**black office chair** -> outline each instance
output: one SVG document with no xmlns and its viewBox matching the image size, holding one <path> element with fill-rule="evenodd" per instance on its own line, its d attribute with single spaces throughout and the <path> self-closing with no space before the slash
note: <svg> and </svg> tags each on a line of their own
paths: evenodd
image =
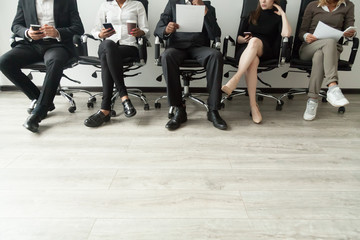
<svg viewBox="0 0 360 240">
<path fill-rule="evenodd" d="M 128 72 L 137 70 L 145 65 L 147 61 L 147 47 L 151 45 L 145 36 L 140 38 L 137 38 L 137 45 L 139 52 L 139 57 L 131 57 L 123 59 L 124 66 L 123 70 L 124 74 L 124 78 L 138 76 L 141 72 L 130 74 Z M 94 38 L 91 34 L 85 34 L 80 38 L 80 42 L 79 64 L 84 65 L 94 66 L 100 70 L 95 70 L 91 76 L 97 79 L 97 73 L 101 72 L 101 62 L 98 56 L 88 56 L 88 47 L 87 43 L 89 38 L 96 41 L 102 41 Z M 144 104 L 144 110 L 150 110 L 149 104 L 146 97 L 140 89 L 132 88 L 127 89 L 129 95 L 140 99 Z M 114 93 L 112 97 L 111 112 L 111 116 L 116 116 L 116 111 L 114 110 L 114 106 L 116 101 L 119 97 L 119 93 L 114 87 Z M 94 102 L 96 102 L 96 96 L 102 95 L 102 93 L 98 93 L 91 96 L 88 100 L 87 106 L 91 109 L 94 105 Z M 136 0 L 141 2 L 144 6 L 147 14 L 148 12 L 148 0 Z M 114 1 L 112 0 L 106 0 L 109 1 Z"/>
<path fill-rule="evenodd" d="M 71 113 L 74 113 L 76 109 L 76 104 L 73 97 L 73 93 L 82 92 L 88 94 L 91 98 L 92 94 L 89 91 L 81 89 L 76 89 L 74 88 L 62 87 L 60 83 L 59 85 L 57 93 L 62 96 L 69 101 L 70 106 L 67 110 Z M 34 79 L 33 78 L 32 73 L 37 72 L 46 73 L 46 64 L 42 61 L 34 63 L 21 68 L 24 69 L 30 70 L 29 74 L 27 75 L 30 80 Z M 65 64 L 64 70 L 75 67 L 78 63 L 78 57 L 73 57 Z M 19 38 L 13 33 L 10 40 L 12 48 L 17 44 L 18 41 L 23 41 L 23 39 Z M 29 107 L 27 110 L 29 114 L 32 112 L 36 105 L 37 101 L 36 99 L 31 102 Z M 75 35 L 73 39 L 76 51 L 81 51 L 77 48 L 80 44 L 79 40 Z M 81 82 L 77 80 L 73 79 L 69 77 L 63 72 L 62 76 L 67 79 L 77 84 L 81 84 Z"/>
<path fill-rule="evenodd" d="M 273 44 L 274 48 L 277 48 L 278 55 L 276 58 L 268 60 L 261 60 L 258 69 L 258 73 L 266 72 L 278 68 L 282 65 L 289 59 L 290 51 L 290 47 L 289 43 L 291 38 L 283 38 L 279 34 L 277 41 Z M 235 68 L 238 68 L 238 62 L 235 55 L 240 46 L 241 45 L 230 36 L 226 36 L 224 40 L 223 47 L 224 65 L 229 65 Z M 240 18 L 240 22 L 237 36 L 242 35 L 242 31 L 244 23 L 251 12 L 255 10 L 258 4 L 258 1 L 250 0 L 243 0 L 243 5 L 242 12 Z M 257 90 L 258 101 L 262 101 L 264 96 L 265 97 L 273 99 L 277 102 L 276 110 L 281 111 L 284 102 L 276 97 L 270 94 Z M 224 97 L 221 102 L 223 107 L 225 106 L 224 101 L 227 100 L 231 100 L 235 97 L 245 95 L 247 96 L 248 94 L 246 89 L 242 89 L 236 88 L 231 95 Z M 229 41 L 233 46 L 235 45 L 234 57 L 228 56 Z M 285 12 L 286 10 L 287 0 L 281 0 L 280 5 Z M 271 85 L 265 82 L 258 76 L 258 80 L 263 84 L 271 88 Z M 225 73 L 224 77 L 229 78 L 229 73 L 237 71 L 232 70 Z"/>
<path fill-rule="evenodd" d="M 293 45 L 290 63 L 290 68 L 294 68 L 299 70 L 290 70 L 282 75 L 283 78 L 287 78 L 289 72 L 302 73 L 307 73 L 309 78 L 311 74 L 312 65 L 312 61 L 301 60 L 299 56 L 299 50 L 302 43 L 301 39 L 298 37 L 299 33 L 302 22 L 302 18 L 304 14 L 306 8 L 308 4 L 315 0 L 302 0 L 301 2 L 298 19 L 297 25 L 296 32 Z M 352 42 L 351 52 L 348 60 L 339 60 L 338 65 L 338 71 L 351 71 L 356 57 L 357 51 L 359 44 L 359 38 L 354 38 L 351 40 L 347 40 L 341 39 L 340 42 L 341 44 L 346 45 L 350 42 Z M 279 99 L 286 97 L 289 99 L 293 99 L 295 95 L 306 94 L 308 93 L 308 89 L 290 89 L 287 93 L 283 94 Z M 322 90 L 319 95 L 322 99 L 322 102 L 327 102 L 326 97 L 327 99 L 326 92 Z M 345 107 L 339 107 L 338 110 L 339 113 L 345 113 Z"/>
<path fill-rule="evenodd" d="M 180 69 L 180 75 L 182 79 L 183 83 L 183 91 L 182 96 L 184 104 L 187 98 L 205 107 L 208 112 L 209 110 L 207 104 L 203 100 L 198 97 L 203 96 L 208 96 L 208 94 L 202 93 L 192 94 L 190 88 L 190 81 L 198 80 L 206 78 L 206 69 L 199 64 L 195 59 L 185 59 L 183 63 L 181 64 Z M 156 36 L 155 43 L 155 63 L 157 66 L 161 66 L 161 53 L 160 55 L 161 48 L 166 48 L 167 42 L 160 38 L 161 37 Z M 210 46 L 219 50 L 220 50 L 221 46 L 220 39 L 219 35 Z M 168 95 L 163 95 L 155 100 L 155 108 L 157 109 L 161 108 L 160 99 L 166 99 Z M 174 106 L 170 106 L 168 117 L 169 119 L 173 116 Z M 162 74 L 155 79 L 160 82 L 162 81 Z M 204 74 L 205 75 L 197 76 L 200 74 Z M 209 4 L 212 4 L 209 0 Z"/>
</svg>

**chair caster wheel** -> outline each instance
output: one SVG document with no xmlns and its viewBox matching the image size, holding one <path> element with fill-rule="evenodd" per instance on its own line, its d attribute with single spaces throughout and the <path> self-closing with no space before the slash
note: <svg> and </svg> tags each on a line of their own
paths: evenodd
<svg viewBox="0 0 360 240">
<path fill-rule="evenodd" d="M 258 96 L 257 100 L 258 98 L 258 101 L 263 101 L 264 100 L 263 96 Z"/>
<path fill-rule="evenodd" d="M 93 108 L 94 106 L 93 102 L 88 102 L 87 105 L 88 108 Z"/>
<path fill-rule="evenodd" d="M 68 110 L 70 113 L 74 113 L 76 109 L 76 106 L 72 106 L 68 108 Z"/>
<path fill-rule="evenodd" d="M 111 116 L 111 117 L 115 117 L 116 115 L 116 111 L 115 110 L 111 110 L 111 114 L 110 112 Z"/>
<path fill-rule="evenodd" d="M 71 97 L 73 97 L 73 93 L 69 93 L 67 94 Z"/>
<path fill-rule="evenodd" d="M 327 101 L 327 100 L 324 96 L 322 99 L 323 104 L 324 103 L 328 102 Z"/>
<path fill-rule="evenodd" d="M 168 113 L 168 119 L 170 119 L 175 115 L 173 113 Z"/>
<path fill-rule="evenodd" d="M 150 109 L 149 104 L 145 104 L 144 106 L 144 110 L 147 111 L 151 110 Z"/>
<path fill-rule="evenodd" d="M 156 104 L 155 102 L 155 107 L 156 109 L 160 109 L 161 107 L 161 103 L 157 102 Z"/>
<path fill-rule="evenodd" d="M 221 103 L 220 107 L 223 109 L 225 108 L 225 103 Z"/>
<path fill-rule="evenodd" d="M 345 107 L 339 107 L 338 112 L 338 113 L 343 114 L 345 113 Z"/>
<path fill-rule="evenodd" d="M 276 107 L 276 111 L 281 111 L 282 109 L 282 105 L 281 104 L 277 104 Z"/>
<path fill-rule="evenodd" d="M 294 95 L 289 95 L 286 97 L 290 100 L 294 99 Z"/>
<path fill-rule="evenodd" d="M 227 100 L 232 101 L 233 97 L 228 97 Z"/>
<path fill-rule="evenodd" d="M 95 103 L 96 101 L 96 97 L 91 97 L 89 100 L 89 102 Z"/>
</svg>

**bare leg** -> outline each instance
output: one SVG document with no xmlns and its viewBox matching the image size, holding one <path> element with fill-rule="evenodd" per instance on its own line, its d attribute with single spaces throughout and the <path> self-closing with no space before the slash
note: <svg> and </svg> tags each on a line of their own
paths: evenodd
<svg viewBox="0 0 360 240">
<path fill-rule="evenodd" d="M 259 58 L 263 53 L 263 45 L 261 40 L 257 38 L 252 38 L 249 42 L 249 43 L 242 55 L 239 61 L 238 70 L 236 74 L 227 82 L 227 84 L 222 87 L 222 91 L 229 95 L 230 95 L 232 91 L 236 88 L 242 76 L 247 70 L 254 60 L 255 58 Z"/>
<path fill-rule="evenodd" d="M 252 118 L 255 123 L 259 123 L 262 121 L 262 117 L 260 112 L 256 101 L 256 97 L 257 81 L 258 83 L 257 76 L 257 69 L 260 62 L 259 58 L 257 57 L 256 57 L 247 70 L 245 76 L 246 81 L 248 90 L 250 105 Z"/>
<path fill-rule="evenodd" d="M 260 61 L 258 57 L 256 57 L 251 64 L 247 70 L 245 76 L 246 81 L 247 85 L 250 103 L 251 108 L 252 107 L 254 107 L 257 105 L 256 100 L 256 91 L 258 79 L 257 78 L 257 69 Z"/>
</svg>

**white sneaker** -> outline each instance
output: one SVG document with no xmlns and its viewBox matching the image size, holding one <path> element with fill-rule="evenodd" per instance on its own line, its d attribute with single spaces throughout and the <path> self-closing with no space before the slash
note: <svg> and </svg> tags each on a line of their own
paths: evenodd
<svg viewBox="0 0 360 240">
<path fill-rule="evenodd" d="M 311 99 L 308 99 L 306 109 L 303 116 L 304 120 L 309 121 L 313 120 L 316 116 L 318 104 L 318 102 Z"/>
<path fill-rule="evenodd" d="M 345 105 L 349 104 L 349 102 L 344 96 L 341 91 L 341 89 L 337 86 L 330 90 L 330 88 L 327 92 L 327 100 L 332 106 L 337 107 L 345 106 Z"/>
</svg>

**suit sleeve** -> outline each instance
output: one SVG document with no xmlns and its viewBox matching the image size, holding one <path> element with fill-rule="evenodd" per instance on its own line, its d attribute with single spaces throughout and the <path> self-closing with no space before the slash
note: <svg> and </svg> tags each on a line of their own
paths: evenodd
<svg viewBox="0 0 360 240">
<path fill-rule="evenodd" d="M 155 36 L 159 36 L 162 39 L 166 39 L 165 34 L 165 30 L 169 22 L 173 21 L 172 11 L 170 1 L 169 1 L 166 6 L 164 12 L 161 14 L 159 22 L 158 22 L 156 27 L 154 33 Z"/>
<path fill-rule="evenodd" d="M 354 14 L 354 10 L 355 6 L 352 4 L 345 16 L 343 29 L 341 30 L 346 30 L 348 27 L 353 26 L 354 26 L 355 20 Z"/>
<path fill-rule="evenodd" d="M 80 17 L 79 14 L 76 0 L 70 0 L 69 5 L 70 3 L 69 9 L 70 25 L 67 27 L 63 27 L 57 28 L 60 34 L 62 41 L 72 41 L 73 36 L 76 35 L 80 35 L 84 34 L 84 28 Z"/>
<path fill-rule="evenodd" d="M 18 3 L 16 16 L 15 17 L 13 21 L 11 29 L 13 33 L 22 38 L 26 39 L 25 36 L 25 31 L 27 30 L 24 13 L 21 0 Z"/>
<path fill-rule="evenodd" d="M 208 9 L 208 11 L 204 18 L 204 25 L 207 31 L 209 39 L 214 40 L 218 37 L 220 38 L 221 36 L 221 30 L 217 22 L 216 13 L 215 8 L 211 6 L 208 2 L 205 2 L 205 4 Z"/>
</svg>

